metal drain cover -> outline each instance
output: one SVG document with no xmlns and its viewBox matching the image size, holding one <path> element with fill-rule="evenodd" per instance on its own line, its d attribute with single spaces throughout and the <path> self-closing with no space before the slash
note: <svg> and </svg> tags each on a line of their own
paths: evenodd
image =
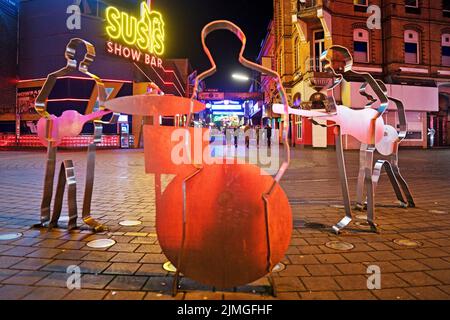
<svg viewBox="0 0 450 320">
<path fill-rule="evenodd" d="M 95 240 L 88 243 L 87 244 L 88 247 L 93 248 L 99 249 L 106 248 L 113 246 L 117 242 L 111 239 L 97 239 L 99 240 Z"/>
<path fill-rule="evenodd" d="M 177 270 L 175 266 L 169 261 L 167 262 L 163 265 L 163 269 L 168 272 L 175 273 L 177 272 Z"/>
<path fill-rule="evenodd" d="M 349 251 L 353 249 L 354 249 L 354 245 L 350 243 L 341 241 L 332 241 L 327 243 L 326 242 L 325 246 L 331 249 L 342 251 Z"/>
<path fill-rule="evenodd" d="M 125 220 L 127 221 L 123 221 L 119 222 L 119 225 L 123 226 L 128 227 L 138 226 L 142 224 L 142 222 L 141 221 Z"/>
<path fill-rule="evenodd" d="M 5 234 L 0 234 L 0 241 L 8 241 L 18 239 L 22 237 L 24 235 L 21 233 L 3 233 Z"/>
<path fill-rule="evenodd" d="M 397 239 L 393 241 L 395 242 L 394 243 L 400 246 L 412 248 L 420 247 L 423 245 L 420 242 L 408 239 Z"/>
<path fill-rule="evenodd" d="M 282 271 L 286 269 L 286 266 L 284 264 L 280 262 L 279 264 L 278 262 L 277 266 L 276 264 L 272 270 L 272 273 L 277 273 Z"/>
</svg>

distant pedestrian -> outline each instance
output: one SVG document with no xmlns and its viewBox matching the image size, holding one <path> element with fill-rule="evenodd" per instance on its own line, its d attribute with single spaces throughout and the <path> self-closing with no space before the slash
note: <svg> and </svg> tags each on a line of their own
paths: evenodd
<svg viewBox="0 0 450 320">
<path fill-rule="evenodd" d="M 271 147 L 272 131 L 272 129 L 270 125 L 267 125 L 266 130 L 267 140 L 267 144 L 269 148 Z"/>
</svg>

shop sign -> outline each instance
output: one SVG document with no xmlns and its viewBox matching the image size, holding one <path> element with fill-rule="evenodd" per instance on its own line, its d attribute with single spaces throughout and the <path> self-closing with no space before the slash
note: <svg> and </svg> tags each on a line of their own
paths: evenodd
<svg viewBox="0 0 450 320">
<path fill-rule="evenodd" d="M 153 67 L 162 68 L 162 61 L 159 57 L 163 55 L 165 48 L 164 44 L 165 36 L 165 24 L 161 13 L 150 9 L 146 2 L 142 2 L 140 7 L 141 11 L 140 17 L 135 17 L 124 12 L 113 6 L 106 8 L 106 32 L 110 40 L 106 43 L 107 52 L 136 62 L 144 63 Z"/>
</svg>

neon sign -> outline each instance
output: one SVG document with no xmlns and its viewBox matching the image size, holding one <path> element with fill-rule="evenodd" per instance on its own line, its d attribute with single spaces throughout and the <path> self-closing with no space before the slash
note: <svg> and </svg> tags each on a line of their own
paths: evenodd
<svg viewBox="0 0 450 320">
<path fill-rule="evenodd" d="M 158 12 L 150 9 L 146 2 L 142 2 L 140 8 L 141 14 L 139 19 L 120 10 L 113 6 L 108 7 L 106 10 L 106 22 L 107 20 L 106 32 L 111 39 L 120 41 L 127 45 L 136 47 L 144 52 L 154 55 L 159 56 L 163 55 L 165 48 L 164 44 L 165 36 L 164 21 L 162 15 Z"/>
</svg>

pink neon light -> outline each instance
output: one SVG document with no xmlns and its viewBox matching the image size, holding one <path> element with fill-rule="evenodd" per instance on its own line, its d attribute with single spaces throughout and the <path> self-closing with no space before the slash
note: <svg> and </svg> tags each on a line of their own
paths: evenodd
<svg viewBox="0 0 450 320">
<path fill-rule="evenodd" d="M 86 80 L 95 81 L 91 78 L 88 78 L 76 76 L 64 76 L 59 78 L 60 79 L 69 79 Z M 120 80 L 106 79 L 102 79 L 103 82 L 113 82 L 128 83 L 132 83 L 132 81 L 126 80 Z M 18 80 L 18 83 L 26 82 L 39 81 L 43 81 L 47 79 L 45 78 L 38 78 L 34 79 L 30 79 L 22 80 Z"/>
</svg>

